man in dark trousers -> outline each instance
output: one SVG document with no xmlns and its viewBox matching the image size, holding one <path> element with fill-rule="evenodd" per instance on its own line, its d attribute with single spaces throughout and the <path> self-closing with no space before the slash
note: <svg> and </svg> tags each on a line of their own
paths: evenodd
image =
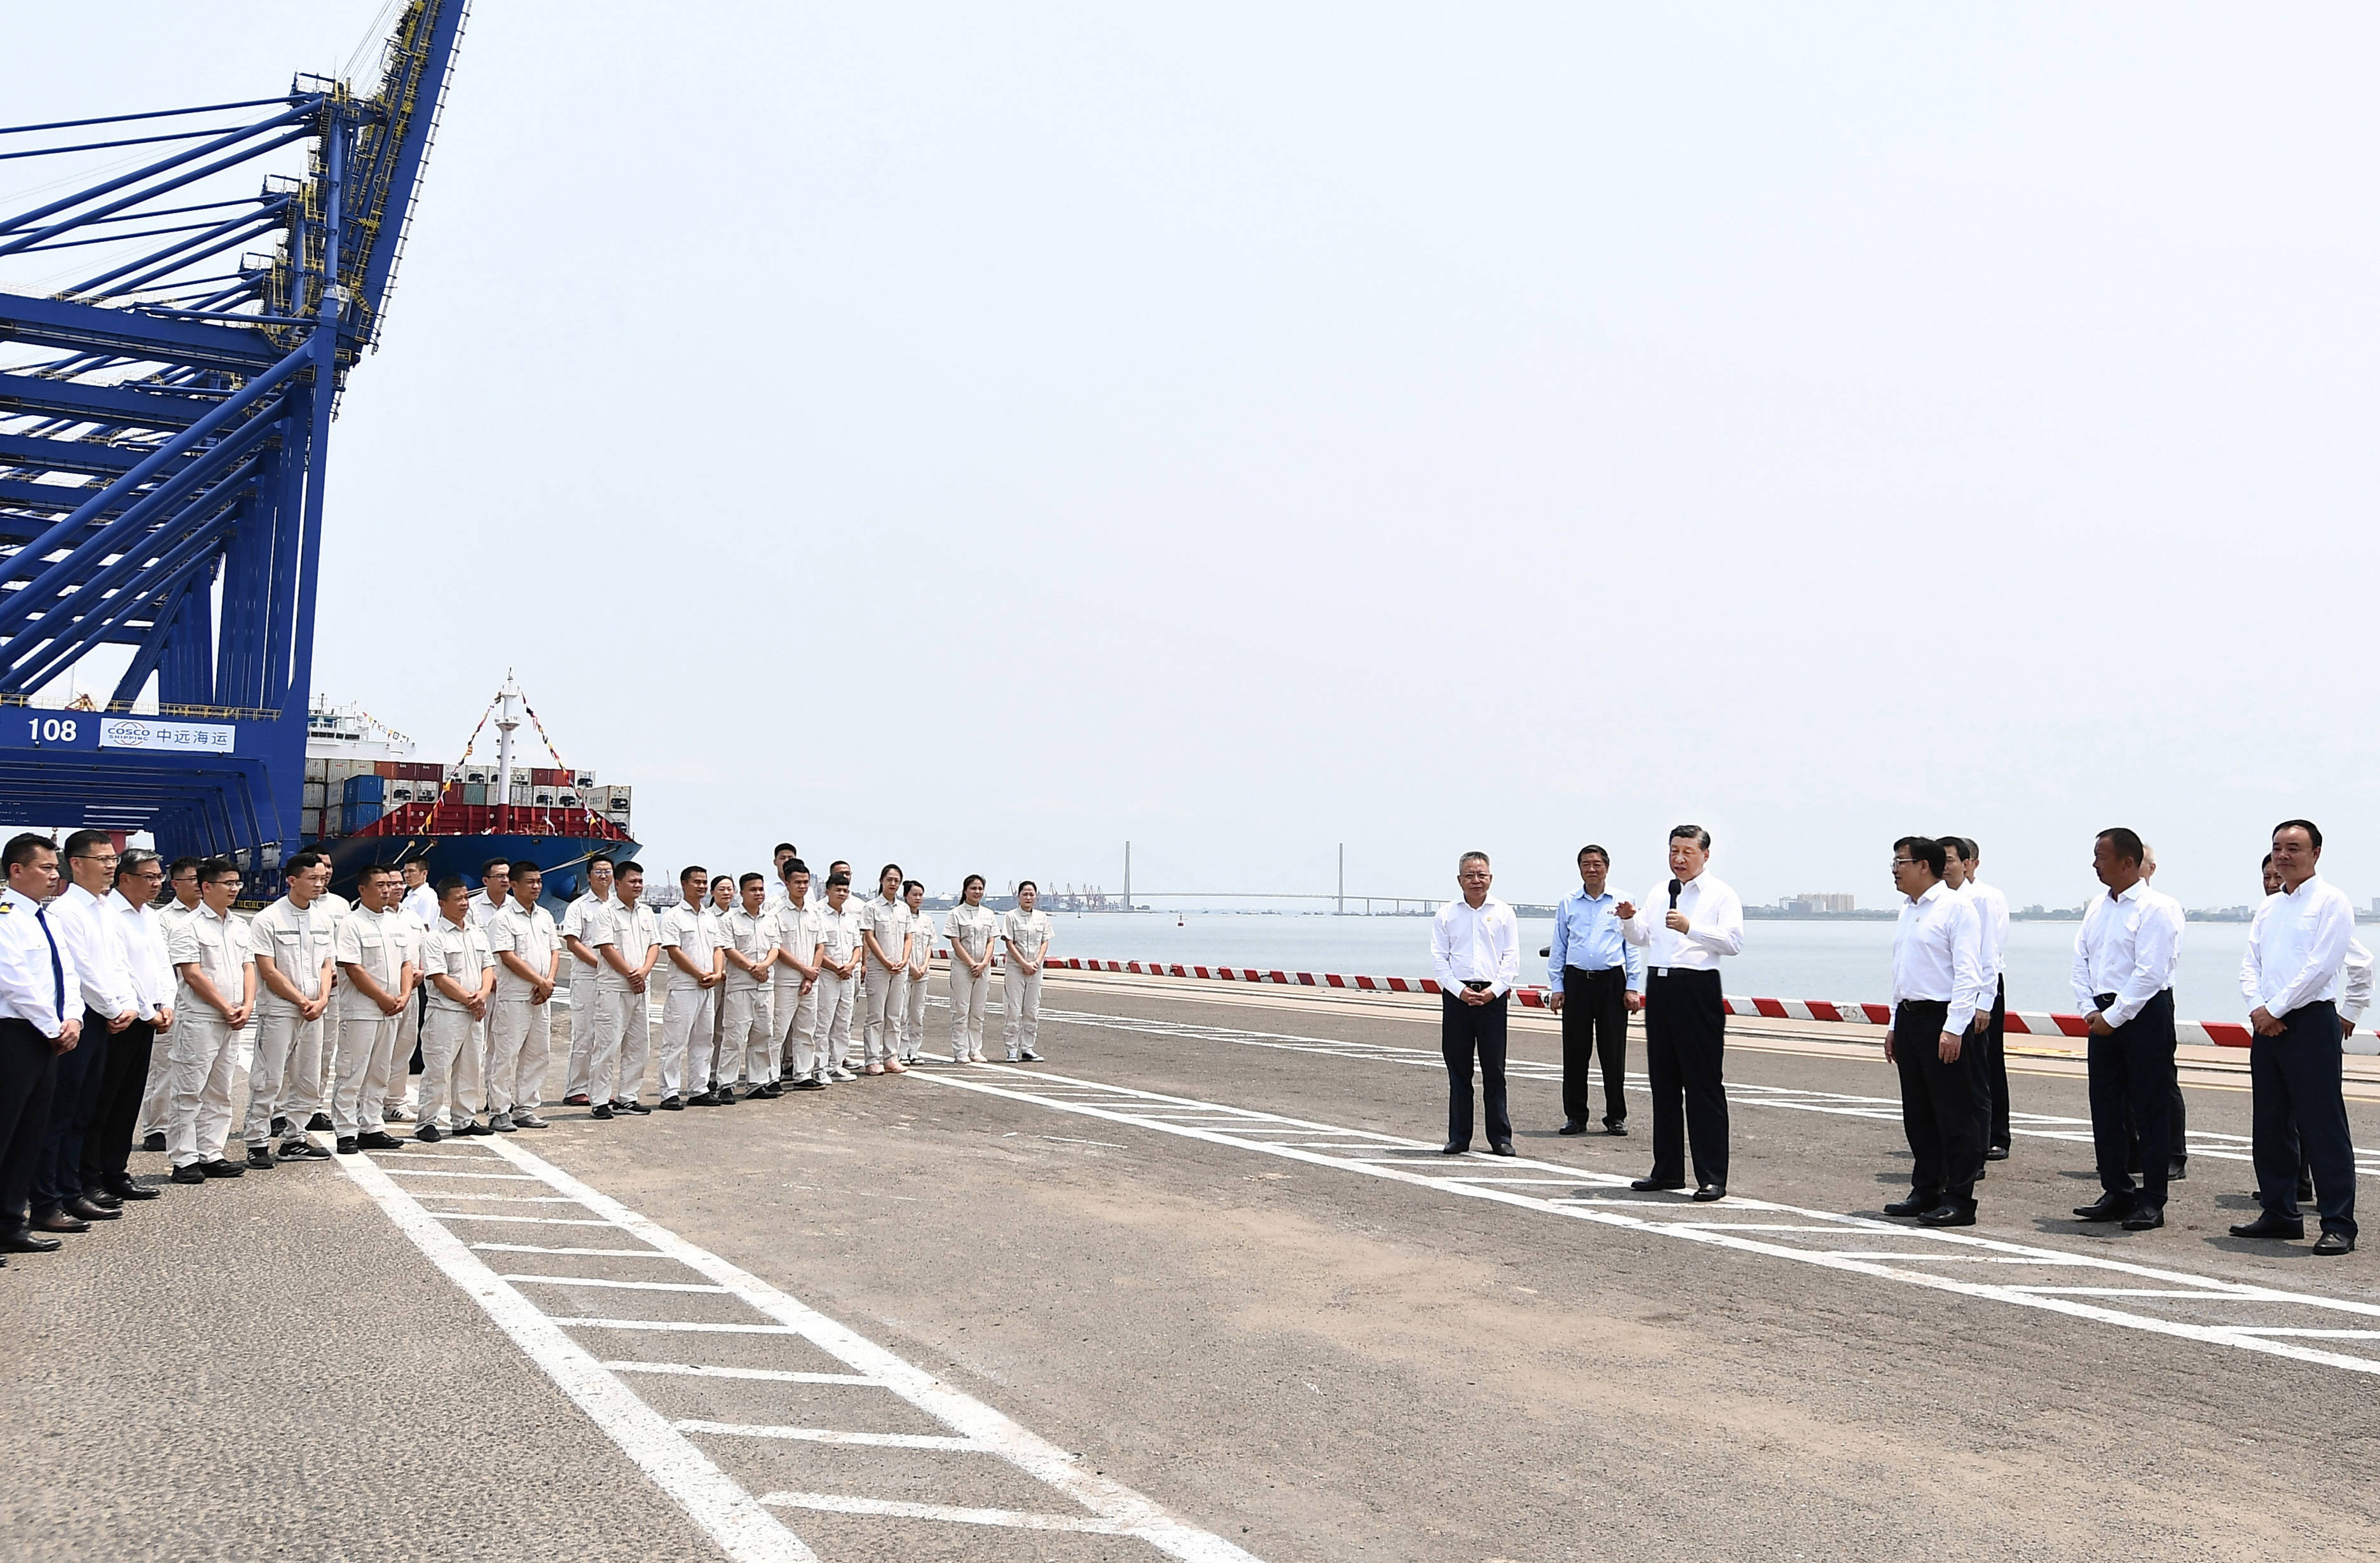
<svg viewBox="0 0 2380 1563">
<path fill-rule="evenodd" d="M 1485 1090 L 1485 1113 L 1490 1149 L 1496 1156 L 1513 1156 L 1505 1077 L 1509 996 L 1517 980 L 1520 956 L 1518 921 L 1511 906 L 1488 895 L 1492 867 L 1485 853 L 1470 852 L 1458 861 L 1458 880 L 1463 898 L 1447 903 L 1433 921 L 1432 961 L 1442 1000 L 1442 1052 L 1450 1078 L 1449 1133 L 1442 1152 L 1453 1156 L 1469 1150 L 1474 1122 L 1473 1072 L 1475 1054 Z"/>
<path fill-rule="evenodd" d="M 1911 1195 L 1884 1208 L 1888 1216 L 1915 1218 L 1926 1227 L 1972 1226 L 1975 1218 L 1974 1182 L 1982 1171 L 1987 1121 L 1977 1109 L 1973 1062 L 1964 1050 L 1981 1044 L 1967 1036 L 1983 998 L 1980 922 L 1974 903 L 1942 881 L 1948 854 L 1944 842 L 1912 836 L 1894 842 L 1891 872 L 1902 900 L 1893 944 L 1892 1019 L 1885 1036 L 1886 1058 L 1899 1069 L 1904 1127 L 1912 1156 Z"/>
<path fill-rule="evenodd" d="M 2136 831 L 2111 827 L 2094 841 L 2094 871 L 2107 889 L 2089 904 L 2076 944 L 2070 982 L 2088 1030 L 2086 1066 L 2096 1164 L 2104 1193 L 2098 1200 L 2073 1212 L 2084 1220 L 2120 1220 L 2128 1230 L 2161 1228 L 2170 1170 L 2170 1100 L 2176 1044 L 2171 981 L 2179 952 L 2178 927 L 2141 874 L 2145 850 Z M 2136 1191 L 2129 1167 L 2133 1130 L 2140 1143 L 2141 1185 Z"/>
<path fill-rule="evenodd" d="M 0 1251 L 42 1252 L 59 1248 L 61 1239 L 30 1230 L 28 1203 L 53 1097 L 56 1059 L 79 1046 L 83 1020 L 79 975 L 67 947 L 49 927 L 43 903 L 57 892 L 61 878 L 56 849 L 47 838 L 28 832 L 10 839 L 0 854 L 8 884 L 0 893 Z"/>
<path fill-rule="evenodd" d="M 1707 871 L 1711 836 L 1697 825 L 1680 825 L 1670 833 L 1670 879 L 1649 896 L 1645 910 L 1625 900 L 1616 908 L 1629 942 L 1645 949 L 1645 1043 L 1653 1116 L 1653 1172 L 1631 1185 L 1640 1191 L 1682 1189 L 1689 1142 L 1696 1181 L 1694 1199 L 1706 1203 L 1725 1197 L 1728 1169 L 1728 1114 L 1723 1081 L 1725 1011 L 1718 962 L 1742 948 L 1742 905 L 1736 892 Z"/>
<path fill-rule="evenodd" d="M 2291 818 L 2274 830 L 2271 860 L 2282 889 L 2260 905 L 2251 927 L 2241 982 L 2252 1025 L 2252 1151 L 2263 1213 L 2255 1221 L 2229 1228 L 2236 1238 L 2302 1238 L 2303 1218 L 2297 1196 L 2301 1152 L 2311 1164 L 2323 1230 L 2312 1252 L 2335 1257 L 2352 1252 L 2358 1231 L 2354 1215 L 2357 1174 L 2342 1089 L 2342 1025 L 2338 1009 L 2353 927 L 2353 909 L 2344 893 L 2318 875 L 2323 835 L 2311 821 Z"/>
<path fill-rule="evenodd" d="M 1577 856 L 1582 889 L 1564 899 L 1558 909 L 1548 957 L 1549 1007 L 1560 1016 L 1562 1033 L 1564 1135 L 1583 1134 L 1588 1119 L 1590 1078 L 1598 1051 L 1601 1059 L 1607 1133 L 1626 1135 L 1625 1067 L 1627 1015 L 1643 1008 L 1643 957 L 1638 947 L 1627 941 L 1616 913 L 1617 898 L 1607 890 L 1609 856 L 1602 846 L 1589 844 Z"/>
</svg>

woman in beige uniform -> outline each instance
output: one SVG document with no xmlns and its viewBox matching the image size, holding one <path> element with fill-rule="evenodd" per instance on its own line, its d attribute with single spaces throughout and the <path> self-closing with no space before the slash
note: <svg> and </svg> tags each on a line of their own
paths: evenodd
<svg viewBox="0 0 2380 1563">
<path fill-rule="evenodd" d="M 879 892 L 859 913 L 863 947 L 862 984 L 864 1073 L 870 1075 L 906 1072 L 897 1055 L 900 1015 L 893 1000 L 897 984 L 905 975 L 908 956 L 908 913 L 901 899 L 902 872 L 897 865 L 886 865 L 880 873 Z"/>
<path fill-rule="evenodd" d="M 968 875 L 964 881 L 961 903 L 949 913 L 943 927 L 951 950 L 947 990 L 952 1012 L 951 1049 L 953 1063 L 984 1063 L 983 1035 L 994 942 L 1000 918 L 982 904 L 987 882 L 981 875 Z"/>
<path fill-rule="evenodd" d="M 902 887 L 904 903 L 909 916 L 909 958 L 902 995 L 903 1022 L 899 1054 L 904 1064 L 915 1065 L 922 1061 L 929 979 L 935 930 L 932 916 L 923 909 L 925 891 L 921 881 L 906 880 Z"/>
</svg>

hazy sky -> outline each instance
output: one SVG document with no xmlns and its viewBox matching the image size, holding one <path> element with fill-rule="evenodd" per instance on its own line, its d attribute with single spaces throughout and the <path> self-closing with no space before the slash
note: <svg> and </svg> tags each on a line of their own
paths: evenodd
<svg viewBox="0 0 2380 1563">
<path fill-rule="evenodd" d="M 962 872 L 1117 886 L 1126 838 L 1141 890 L 1329 890 L 1342 841 L 1353 890 L 1439 894 L 1461 848 L 1485 846 L 1515 899 L 1560 894 L 1582 841 L 1606 842 L 1632 890 L 1658 877 L 1665 828 L 1693 818 L 1717 833 L 1715 868 L 1753 901 L 1830 889 L 1885 904 L 1895 834 L 1964 831 L 2014 902 L 2079 903 L 2094 830 L 2128 822 L 2159 845 L 2164 886 L 2194 905 L 2251 900 L 2266 828 L 2304 812 L 2334 835 L 2326 868 L 2360 900 L 2380 892 L 2371 672 L 2375 328 L 2371 11 L 2323 6 L 679 5 L 480 3 L 472 18 L 379 353 L 353 379 L 335 436 L 316 680 L 452 757 L 510 664 L 572 763 L 634 784 L 650 860 L 758 866 L 773 840 L 952 885 Z M 379 1 L 153 3 L 15 15 L 0 83 L 9 122 L 249 96 L 346 61 Z"/>
</svg>

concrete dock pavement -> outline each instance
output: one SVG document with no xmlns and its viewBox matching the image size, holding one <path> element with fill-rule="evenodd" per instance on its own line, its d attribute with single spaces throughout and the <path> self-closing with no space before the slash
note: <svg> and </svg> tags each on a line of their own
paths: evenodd
<svg viewBox="0 0 2380 1563">
<path fill-rule="evenodd" d="M 179 1189 L 71 1245 L 0 1270 L 0 1327 L 23 1343 L 0 1374 L 0 1412 L 27 1459 L 0 1519 L 0 1553 L 22 1557 L 236 1557 L 290 1546 L 324 1556 L 986 1557 L 1571 1558 L 2188 1557 L 2369 1551 L 2380 1295 L 2369 1250 L 2333 1263 L 2224 1235 L 2248 1204 L 2246 1081 L 2217 1058 L 2190 1071 L 2193 1158 L 2161 1232 L 2111 1234 L 2066 1218 L 2093 1194 L 2079 1060 L 2012 1058 L 2022 1133 L 1982 1187 L 1983 1223 L 1955 1242 L 1875 1217 L 1907 1178 L 1893 1075 L 1862 1028 L 1730 1023 L 1734 1197 L 1710 1207 L 1625 1190 L 1650 1160 L 1642 1097 L 1628 1138 L 1561 1139 L 1550 1018 L 1515 1020 L 1513 1100 L 1520 1159 L 1440 1158 L 1435 1000 L 1051 973 L 1040 1067 L 937 1068 L 777 1100 L 604 1123 L 559 1109 L 554 1129 Z M 2350 1109 L 2361 1142 L 2380 1145 L 2380 1106 L 2361 1089 Z"/>
</svg>

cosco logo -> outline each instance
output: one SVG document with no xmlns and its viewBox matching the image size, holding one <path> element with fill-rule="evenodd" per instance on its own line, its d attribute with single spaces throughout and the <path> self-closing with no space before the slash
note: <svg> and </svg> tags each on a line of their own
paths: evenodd
<svg viewBox="0 0 2380 1563">
<path fill-rule="evenodd" d="M 77 738 L 78 725 L 74 719 L 47 719 L 29 718 L 29 737 L 34 743 L 73 743 Z"/>
<path fill-rule="evenodd" d="M 103 744 L 121 747 L 135 747 L 145 746 L 151 735 L 145 725 L 137 722 L 120 721 L 115 724 L 115 735 L 112 739 L 103 732 L 102 738 Z"/>
</svg>

